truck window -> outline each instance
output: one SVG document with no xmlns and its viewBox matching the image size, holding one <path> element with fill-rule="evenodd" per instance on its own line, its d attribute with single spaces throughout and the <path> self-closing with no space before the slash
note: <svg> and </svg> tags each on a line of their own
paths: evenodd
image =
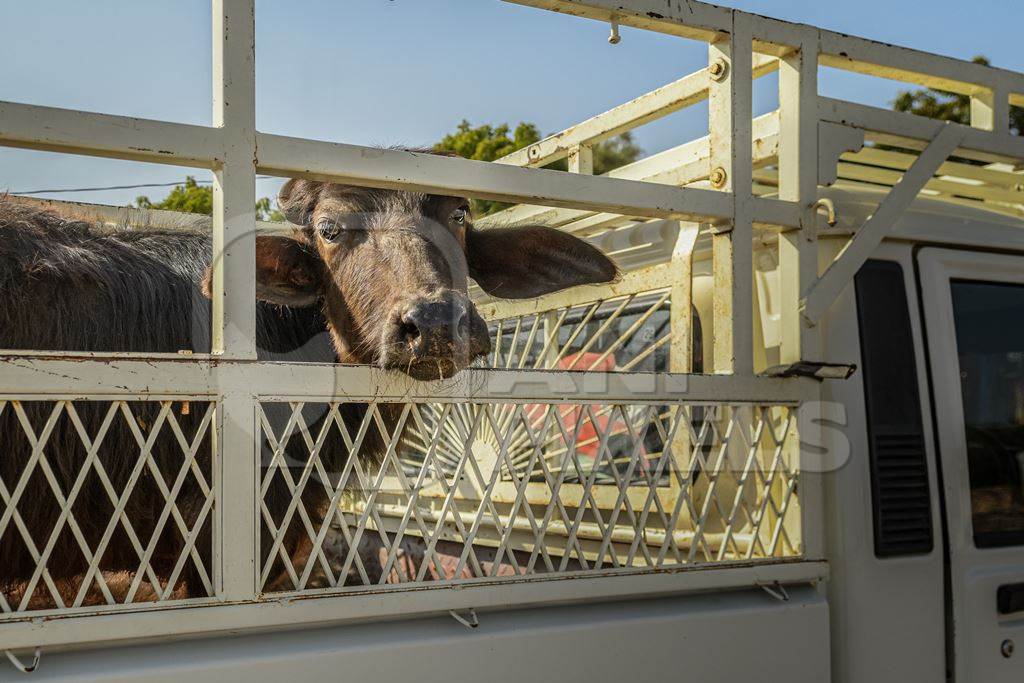
<svg viewBox="0 0 1024 683">
<path fill-rule="evenodd" d="M 931 510 L 926 451 L 924 443 L 915 352 L 903 270 L 900 263 L 870 259 L 859 271 L 855 279 L 863 381 L 868 431 L 875 555 L 880 558 L 929 553 L 933 547 Z"/>
<path fill-rule="evenodd" d="M 965 425 L 974 542 L 977 548 L 1024 544 L 1024 363 L 1024 286 L 991 282 L 953 281 L 951 286 Z"/>
</svg>

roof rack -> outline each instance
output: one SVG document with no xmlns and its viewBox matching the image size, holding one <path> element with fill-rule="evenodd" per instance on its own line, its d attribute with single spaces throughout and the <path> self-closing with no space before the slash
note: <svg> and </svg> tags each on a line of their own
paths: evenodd
<svg viewBox="0 0 1024 683">
<path fill-rule="evenodd" d="M 1010 106 L 1024 106 L 1024 74 L 796 24 L 700 2 L 682 4 L 604 0 L 508 0 L 517 4 L 708 42 L 708 66 L 502 158 L 498 163 L 537 168 L 567 157 L 571 171 L 591 174 L 593 145 L 705 100 L 710 104 L 710 134 L 608 172 L 605 176 L 731 194 L 732 215 L 702 222 L 702 231 L 729 247 L 714 248 L 717 302 L 715 372 L 750 373 L 749 326 L 735 311 L 750 310 L 745 273 L 750 272 L 748 245 L 755 227 L 780 231 L 783 276 L 789 294 L 784 304 L 784 361 L 818 360 L 814 326 L 915 196 L 926 196 L 1024 219 L 1024 138 L 1010 135 Z M 970 96 L 971 124 L 966 126 L 819 96 L 817 83 L 819 65 Z M 819 278 L 811 253 L 816 251 L 818 187 L 836 183 L 889 190 L 876 211 L 851 237 L 848 245 Z M 487 222 L 550 221 L 566 230 L 610 241 L 617 231 L 632 231 L 651 220 L 640 215 L 520 205 L 490 217 Z M 779 71 L 779 109 L 751 119 L 752 80 Z M 749 148 L 751 156 L 737 152 Z"/>
</svg>

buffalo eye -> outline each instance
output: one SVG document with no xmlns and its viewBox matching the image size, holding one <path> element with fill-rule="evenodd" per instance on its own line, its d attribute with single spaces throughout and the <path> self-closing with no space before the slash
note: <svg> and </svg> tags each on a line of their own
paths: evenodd
<svg viewBox="0 0 1024 683">
<path fill-rule="evenodd" d="M 450 221 L 458 225 L 464 225 L 469 221 L 470 215 L 470 210 L 468 206 L 464 205 L 455 210 L 450 217 Z"/>
<path fill-rule="evenodd" d="M 346 229 L 345 223 L 336 219 L 328 217 L 319 219 L 316 225 L 317 230 L 323 239 L 329 242 L 333 242 L 337 240 Z"/>
</svg>

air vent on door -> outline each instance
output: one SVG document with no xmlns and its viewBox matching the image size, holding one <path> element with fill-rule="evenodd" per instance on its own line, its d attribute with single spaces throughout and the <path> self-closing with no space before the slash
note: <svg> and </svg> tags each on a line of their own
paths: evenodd
<svg viewBox="0 0 1024 683">
<path fill-rule="evenodd" d="M 933 539 L 927 457 L 924 442 L 914 343 L 902 267 L 896 262 L 870 260 L 862 267 L 855 279 L 862 360 L 862 371 L 867 418 L 873 511 L 875 553 L 878 558 L 928 553 L 933 549 Z"/>
</svg>

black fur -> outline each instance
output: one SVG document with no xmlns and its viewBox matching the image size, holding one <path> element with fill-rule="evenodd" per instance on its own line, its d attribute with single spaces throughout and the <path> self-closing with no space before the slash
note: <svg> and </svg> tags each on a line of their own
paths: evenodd
<svg viewBox="0 0 1024 683">
<path fill-rule="evenodd" d="M 163 352 L 208 351 L 210 304 L 200 291 L 200 281 L 211 260 L 210 235 L 196 230 L 108 230 L 0 198 L 0 349 Z M 257 343 L 260 359 L 331 362 L 336 358 L 322 312 L 316 308 L 291 309 L 259 303 Z M 59 515 L 59 506 L 43 467 L 34 466 L 16 508 L 38 551 L 42 553 Z M 47 442 L 46 458 L 63 496 L 68 496 L 81 473 L 86 451 L 70 419 L 62 414 Z M 106 531 L 114 508 L 94 467 L 86 472 L 73 509 L 86 544 L 94 551 Z M 0 480 L 12 493 L 26 473 L 33 451 L 11 404 L 0 413 Z M 118 496 L 139 461 L 139 447 L 124 418 L 118 415 L 104 439 L 99 458 Z M 127 501 L 125 514 L 144 549 L 147 545 L 166 502 L 147 466 Z M 0 591 L 29 579 L 37 567 L 13 519 L 0 538 Z M 78 541 L 65 523 L 46 564 L 55 582 L 82 573 L 87 565 Z M 109 571 L 135 571 L 141 562 L 121 522 L 102 555 L 101 569 Z M 172 517 L 155 545 L 153 566 L 162 583 L 171 575 L 184 541 Z M 183 454 L 166 422 L 153 448 L 153 458 L 169 489 L 182 466 Z M 176 503 L 188 527 L 195 525 L 204 499 L 194 475 L 186 476 Z M 174 404 L 173 413 L 187 439 L 192 438 L 207 408 L 204 403 Z M 77 401 L 74 405 L 91 439 L 96 436 L 110 403 Z M 292 496 L 278 473 L 266 497 L 272 517 L 279 523 Z M 317 526 L 322 517 L 327 494 L 318 481 L 309 481 L 302 503 Z M 22 403 L 33 431 L 39 434 L 55 406 L 52 401 L 27 401 Z M 346 455 L 340 436 L 329 441 L 320 455 L 332 477 L 342 470 Z M 148 436 L 161 406 L 155 402 L 138 402 L 130 405 L 142 432 Z M 290 471 L 297 482 L 309 455 L 301 437 L 296 435 L 289 444 Z M 211 512 L 203 525 L 196 544 L 208 574 L 211 570 Z M 189 559 L 182 574 L 190 596 L 204 595 L 195 561 Z M 209 484 L 213 482 L 209 432 L 199 453 L 199 467 Z M 303 534 L 298 514 L 293 517 L 285 552 L 294 553 Z M 366 406 L 350 405 L 342 413 L 353 435 Z M 267 409 L 279 435 L 288 414 L 287 405 Z M 315 437 L 322 419 L 313 410 L 306 418 Z M 270 547 L 269 536 L 261 540 L 265 560 Z M 0 519 L 9 512 L 0 497 Z M 272 454 L 264 443 L 264 467 Z"/>
</svg>

